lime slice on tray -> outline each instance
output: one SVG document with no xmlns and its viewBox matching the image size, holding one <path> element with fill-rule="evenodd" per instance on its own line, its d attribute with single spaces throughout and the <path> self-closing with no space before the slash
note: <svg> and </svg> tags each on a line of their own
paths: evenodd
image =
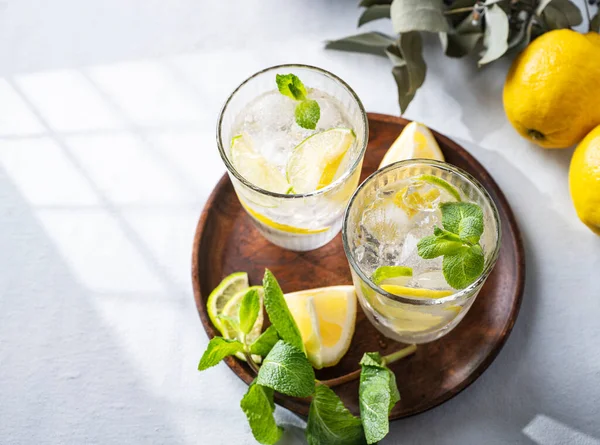
<svg viewBox="0 0 600 445">
<path fill-rule="evenodd" d="M 219 317 L 228 301 L 239 292 L 248 289 L 249 285 L 248 276 L 247 272 L 236 272 L 224 278 L 218 286 L 212 291 L 207 300 L 207 311 L 212 323 L 217 329 L 223 333 L 223 324 Z"/>
<path fill-rule="evenodd" d="M 236 170 L 249 182 L 265 190 L 285 194 L 291 192 L 291 187 L 283 174 L 275 166 L 271 164 L 258 152 L 253 149 L 251 139 L 246 135 L 238 135 L 232 138 L 231 149 L 231 160 Z"/>
<path fill-rule="evenodd" d="M 286 176 L 296 194 L 309 193 L 325 187 L 337 179 L 337 174 L 341 164 L 349 150 L 355 142 L 356 137 L 353 131 L 347 128 L 334 128 L 308 137 L 293 150 L 286 167 Z"/>
<path fill-rule="evenodd" d="M 259 294 L 261 303 L 261 308 L 254 326 L 250 332 L 246 336 L 247 343 L 251 343 L 259 337 L 262 331 L 264 316 L 262 309 L 263 301 L 263 286 L 253 286 L 248 288 L 241 290 L 231 297 L 224 307 L 222 311 L 219 315 L 223 327 L 222 332 L 224 338 L 231 339 L 239 339 L 238 332 L 235 326 L 232 326 L 228 320 L 233 320 L 237 321 L 239 318 L 239 310 L 242 299 L 247 292 L 253 289 L 257 290 Z"/>
</svg>

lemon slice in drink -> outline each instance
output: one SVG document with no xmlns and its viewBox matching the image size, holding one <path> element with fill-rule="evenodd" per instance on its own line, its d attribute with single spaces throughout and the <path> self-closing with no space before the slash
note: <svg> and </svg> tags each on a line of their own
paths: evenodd
<svg viewBox="0 0 600 445">
<path fill-rule="evenodd" d="M 283 174 L 275 166 L 271 164 L 258 152 L 253 147 L 249 135 L 238 135 L 232 138 L 231 149 L 231 160 L 236 170 L 249 182 L 265 190 L 285 194 L 291 192 L 291 187 Z"/>
<path fill-rule="evenodd" d="M 245 272 L 236 272 L 224 278 L 218 286 L 212 291 L 207 300 L 207 311 L 213 325 L 223 333 L 224 326 L 219 316 L 223 311 L 223 309 L 230 299 L 239 292 L 248 289 L 249 285 L 248 278 L 248 274 Z"/>
<path fill-rule="evenodd" d="M 403 286 L 392 284 L 381 284 L 380 287 L 384 290 L 390 293 L 396 295 L 417 298 L 422 298 L 433 299 L 442 298 L 453 294 L 455 292 L 451 290 L 440 290 L 420 288 L 415 288 Z"/>
<path fill-rule="evenodd" d="M 290 311 L 300 330 L 309 359 L 314 367 L 318 369 L 336 365 L 347 351 L 354 333 L 356 316 L 356 297 L 353 286 L 346 285 L 342 286 L 334 286 L 291 293 L 284 295 Z"/>
<path fill-rule="evenodd" d="M 292 186 L 295 194 L 307 193 L 315 191 L 325 187 L 330 184 L 337 178 L 337 174 L 341 164 L 349 150 L 355 142 L 356 137 L 353 131 L 347 128 L 334 128 L 308 137 L 294 149 L 288 161 L 286 168 L 287 179 Z"/>
<path fill-rule="evenodd" d="M 385 155 L 379 166 L 381 168 L 398 161 L 420 158 L 431 159 L 441 161 L 445 160 L 440 148 L 430 130 L 423 124 L 416 122 L 410 122 L 404 129 L 388 150 Z"/>
<path fill-rule="evenodd" d="M 285 232 L 295 234 L 315 234 L 324 232 L 330 229 L 326 227 L 314 229 L 303 228 L 295 227 L 290 225 L 279 223 L 273 220 L 258 212 L 251 208 L 240 199 L 242 205 L 248 213 L 258 221 L 263 224 L 271 228 L 279 230 Z"/>
</svg>

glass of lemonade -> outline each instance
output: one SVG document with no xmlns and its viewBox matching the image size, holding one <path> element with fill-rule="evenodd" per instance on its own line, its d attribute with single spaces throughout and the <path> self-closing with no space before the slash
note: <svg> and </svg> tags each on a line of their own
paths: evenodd
<svg viewBox="0 0 600 445">
<path fill-rule="evenodd" d="M 361 184 L 352 197 L 345 215 L 342 232 L 345 252 L 350 264 L 353 280 L 359 300 L 367 317 L 385 336 L 404 343 L 424 343 L 440 338 L 454 328 L 467 313 L 496 262 L 499 250 L 501 229 L 497 208 L 487 192 L 472 176 L 457 167 L 437 161 L 417 159 L 398 162 L 375 172 Z"/>
<path fill-rule="evenodd" d="M 261 234 L 272 243 L 289 250 L 304 251 L 318 248 L 329 242 L 341 229 L 343 212 L 358 183 L 368 139 L 368 124 L 364 107 L 352 89 L 342 80 L 329 72 L 315 67 L 300 65 L 281 65 L 266 69 L 252 76 L 241 84 L 226 101 L 218 119 L 217 142 L 220 153 L 241 204 L 252 219 Z"/>
</svg>

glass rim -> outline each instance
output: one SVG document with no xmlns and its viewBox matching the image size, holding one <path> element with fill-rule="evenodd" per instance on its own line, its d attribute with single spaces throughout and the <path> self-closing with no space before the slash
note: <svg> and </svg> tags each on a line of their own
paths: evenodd
<svg viewBox="0 0 600 445">
<path fill-rule="evenodd" d="M 309 65 L 301 64 L 281 64 L 268 67 L 257 72 L 246 79 L 234 89 L 227 99 L 219 114 L 217 122 L 217 144 L 220 155 L 228 171 L 239 181 L 247 187 L 258 193 L 272 197 L 284 199 L 296 199 L 322 195 L 341 184 L 354 174 L 355 171 L 362 162 L 368 143 L 369 128 L 367 114 L 362 103 L 352 88 L 343 80 L 334 74 L 324 69 Z M 225 151 L 225 145 L 222 140 L 221 131 L 223 118 L 228 106 L 235 95 L 248 83 L 253 79 L 268 72 L 284 68 L 288 68 L 292 69 L 297 68 L 312 70 L 332 79 L 337 82 L 348 92 L 358 105 L 363 123 L 363 142 L 357 157 L 350 167 L 336 180 L 327 186 L 312 192 L 300 194 L 286 194 L 270 191 L 262 188 L 245 179 L 237 170 L 230 161 Z"/>
<path fill-rule="evenodd" d="M 374 172 L 359 185 L 352 196 L 346 208 L 342 224 L 342 238 L 344 250 L 349 263 L 354 272 L 375 292 L 389 299 L 406 304 L 421 306 L 431 306 L 440 305 L 458 300 L 462 298 L 484 283 L 497 261 L 501 242 L 501 226 L 499 214 L 495 203 L 485 188 L 469 173 L 451 164 L 434 160 L 417 158 L 396 162 Z M 405 167 L 413 164 L 423 164 L 430 165 L 460 176 L 472 183 L 490 204 L 494 220 L 496 224 L 496 242 L 493 250 L 487 259 L 481 274 L 476 280 L 464 289 L 457 290 L 452 294 L 445 297 L 434 299 L 417 298 L 394 295 L 377 286 L 361 269 L 354 258 L 354 254 L 350 247 L 347 233 L 350 210 L 359 192 L 377 176 L 393 169 Z"/>
</svg>

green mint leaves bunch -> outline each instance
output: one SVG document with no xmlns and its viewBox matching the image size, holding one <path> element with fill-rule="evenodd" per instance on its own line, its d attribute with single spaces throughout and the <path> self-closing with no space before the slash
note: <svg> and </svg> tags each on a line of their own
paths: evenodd
<svg viewBox="0 0 600 445">
<path fill-rule="evenodd" d="M 272 325 L 252 343 L 247 343 L 245 335 L 252 329 L 261 307 L 259 293 L 254 289 L 249 290 L 242 299 L 236 324 L 240 332 L 241 341 L 214 337 L 210 342 L 200 361 L 198 369 L 202 371 L 217 364 L 221 359 L 242 352 L 250 366 L 257 372 L 257 376 L 242 399 L 240 405 L 246 416 L 255 439 L 262 444 L 275 444 L 281 438 L 283 431 L 274 418 L 274 392 L 296 397 L 312 397 L 305 434 L 309 445 L 361 445 L 374 443 L 382 439 L 389 431 L 388 414 L 400 397 L 393 373 L 385 365 L 408 355 L 416 349 L 415 345 L 382 358 L 378 353 L 366 353 L 360 363 L 361 367 L 359 394 L 361 418 L 355 417 L 326 383 L 315 380 L 315 373 L 306 355 L 300 332 L 289 310 L 278 282 L 270 271 L 266 269 L 263 281 L 265 308 Z M 252 360 L 252 354 L 264 357 L 260 367 Z"/>
<path fill-rule="evenodd" d="M 479 241 L 484 230 L 483 213 L 481 207 L 474 203 L 458 202 L 445 202 L 440 205 L 443 229 L 435 226 L 433 235 L 422 238 L 417 245 L 419 256 L 425 259 L 432 259 L 443 255 L 442 270 L 445 278 L 449 285 L 456 289 L 464 289 L 476 280 L 483 273 L 484 263 L 484 253 Z"/>
<path fill-rule="evenodd" d="M 320 108 L 317 100 L 308 99 L 306 88 L 297 76 L 293 74 L 287 74 L 283 75 L 277 74 L 276 79 L 277 87 L 281 94 L 285 95 L 298 102 L 295 109 L 295 122 L 301 127 L 307 129 L 314 130 L 320 118 Z"/>
</svg>

